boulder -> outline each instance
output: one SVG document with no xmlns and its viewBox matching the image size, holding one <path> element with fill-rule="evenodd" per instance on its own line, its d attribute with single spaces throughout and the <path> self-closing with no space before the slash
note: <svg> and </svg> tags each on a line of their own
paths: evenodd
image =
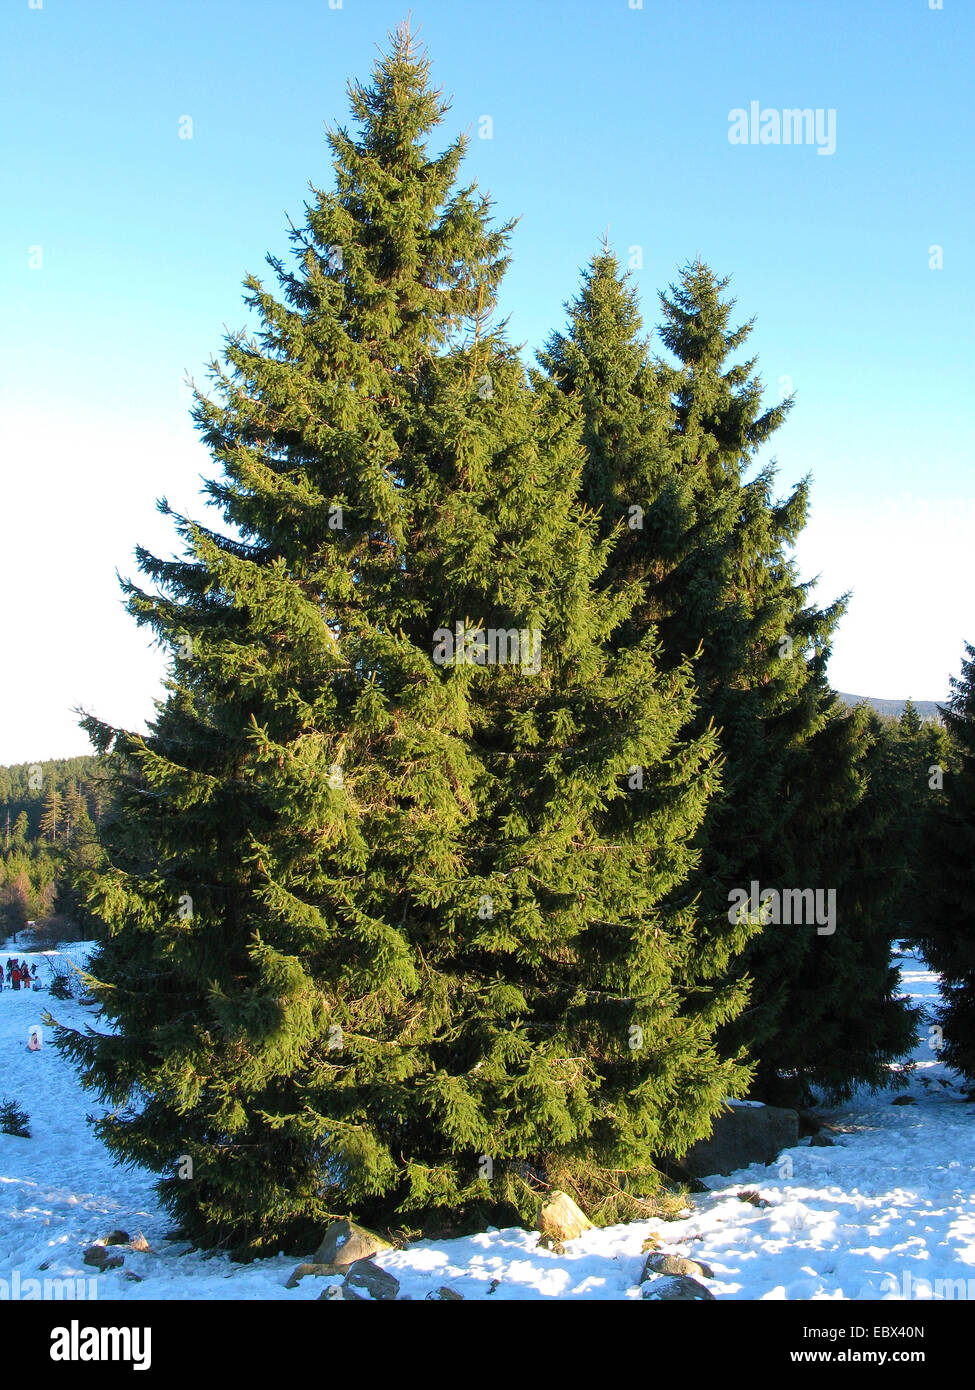
<svg viewBox="0 0 975 1390">
<path fill-rule="evenodd" d="M 535 1226 L 542 1234 L 542 1242 L 550 1249 L 576 1238 L 588 1229 L 593 1229 L 593 1225 L 574 1201 L 564 1192 L 556 1191 L 540 1204 Z"/>
<path fill-rule="evenodd" d="M 116 1229 L 111 1232 L 104 1239 L 103 1244 L 107 1246 L 120 1245 L 126 1245 L 130 1243 L 130 1236 L 124 1230 Z"/>
<path fill-rule="evenodd" d="M 699 1178 L 709 1174 L 728 1174 L 756 1163 L 771 1164 L 782 1150 L 796 1146 L 799 1136 L 799 1119 L 797 1110 L 763 1105 L 732 1106 L 716 1118 L 710 1139 L 700 1141 L 691 1148 L 683 1161 L 684 1168 L 693 1176 Z"/>
<path fill-rule="evenodd" d="M 714 1301 L 715 1297 L 707 1288 L 692 1278 L 678 1276 L 656 1279 L 644 1285 L 642 1298 L 663 1301 Z"/>
<path fill-rule="evenodd" d="M 903 1095 L 892 1100 L 891 1105 L 912 1105 L 917 1103 L 915 1098 L 907 1095 Z"/>
<path fill-rule="evenodd" d="M 433 1291 L 426 1296 L 426 1300 L 441 1301 L 464 1301 L 464 1295 L 452 1289 L 448 1286 L 441 1286 L 435 1291 Z"/>
<path fill-rule="evenodd" d="M 667 1253 L 655 1253 L 650 1255 L 645 1263 L 641 1279 L 641 1283 L 655 1275 L 680 1276 L 714 1278 L 713 1271 L 710 1266 L 681 1256 Z"/>
<path fill-rule="evenodd" d="M 123 1256 L 110 1256 L 105 1246 L 99 1243 L 91 1246 L 85 1250 L 83 1257 L 84 1263 L 103 1271 L 115 1268 L 121 1267 L 125 1261 Z"/>
<path fill-rule="evenodd" d="M 364 1289 L 375 1300 L 392 1300 L 396 1298 L 400 1287 L 399 1281 L 391 1274 L 377 1265 L 370 1259 L 359 1259 L 349 1269 L 345 1278 L 345 1286 L 355 1290 Z"/>
<path fill-rule="evenodd" d="M 344 1219 L 332 1223 L 326 1230 L 321 1243 L 313 1258 L 313 1263 L 331 1266 L 331 1272 L 346 1269 L 360 1259 L 368 1259 L 377 1254 L 394 1247 L 375 1232 Z"/>
<path fill-rule="evenodd" d="M 810 1137 L 810 1147 L 820 1147 L 835 1146 L 835 1141 L 829 1137 L 825 1132 L 817 1132 Z"/>
</svg>

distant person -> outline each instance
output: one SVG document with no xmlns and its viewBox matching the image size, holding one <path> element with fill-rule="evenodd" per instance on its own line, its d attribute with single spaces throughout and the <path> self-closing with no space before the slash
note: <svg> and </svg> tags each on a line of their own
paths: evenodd
<svg viewBox="0 0 975 1390">
<path fill-rule="evenodd" d="M 0 965 L 0 992 L 2 992 L 4 981 L 4 970 L 2 965 Z"/>
<path fill-rule="evenodd" d="M 14 962 L 11 972 L 11 980 L 13 991 L 19 991 L 21 978 L 19 964 L 18 962 Z"/>
</svg>

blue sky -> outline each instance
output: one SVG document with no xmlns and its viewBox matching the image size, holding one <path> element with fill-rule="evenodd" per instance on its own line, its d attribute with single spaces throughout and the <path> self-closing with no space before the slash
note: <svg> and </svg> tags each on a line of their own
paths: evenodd
<svg viewBox="0 0 975 1390">
<path fill-rule="evenodd" d="M 604 230 L 624 260 L 639 246 L 643 266 L 634 273 L 649 324 L 657 322 L 656 295 L 696 253 L 732 279 L 742 317 L 758 316 L 752 341 L 771 398 L 792 385 L 798 404 L 775 442 L 782 489 L 811 471 L 813 512 L 797 558 L 823 599 L 854 589 L 830 669 L 836 687 L 880 696 L 942 699 L 975 625 L 969 546 L 975 531 L 973 483 L 973 72 L 975 9 L 967 0 L 815 0 L 554 0 L 413 0 L 411 12 L 453 106 L 443 131 L 471 130 L 466 172 L 493 193 L 499 218 L 519 217 L 501 304 L 529 356 L 564 319 L 563 307 Z M 408 6 L 369 0 L 133 5 L 116 1 L 10 0 L 0 20 L 4 214 L 0 220 L 3 332 L 0 336 L 4 541 L 0 549 L 9 668 L 0 693 L 0 762 L 87 751 L 71 710 L 78 702 L 131 727 L 150 714 L 163 663 L 121 608 L 114 570 L 132 574 L 135 542 L 170 554 L 173 532 L 153 508 L 157 495 L 199 514 L 199 477 L 211 468 L 188 419 L 184 372 L 198 375 L 228 328 L 244 323 L 239 281 L 271 252 L 286 252 L 286 216 L 300 217 L 308 181 L 328 187 L 332 175 L 322 125 L 347 120 L 346 79 L 367 77 L 377 47 Z M 835 110 L 836 148 L 729 143 L 730 111 L 759 107 Z M 192 139 L 178 138 L 183 117 L 192 117 Z"/>
</svg>

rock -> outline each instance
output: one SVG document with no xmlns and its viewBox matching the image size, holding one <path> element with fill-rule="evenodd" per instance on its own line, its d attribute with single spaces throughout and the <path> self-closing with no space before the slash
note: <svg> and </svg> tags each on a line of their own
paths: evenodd
<svg viewBox="0 0 975 1390">
<path fill-rule="evenodd" d="M 120 1229 L 116 1229 L 109 1233 L 102 1243 L 106 1246 L 121 1245 L 126 1245 L 130 1243 L 130 1238 L 127 1232 Z"/>
<path fill-rule="evenodd" d="M 298 1265 L 292 1273 L 284 1287 L 295 1288 L 304 1276 L 311 1275 L 318 1277 L 334 1276 L 338 1271 L 335 1266 L 312 1262 L 305 1262 Z"/>
<path fill-rule="evenodd" d="M 560 1244 L 576 1238 L 587 1230 L 593 1229 L 593 1225 L 574 1201 L 565 1192 L 555 1191 L 540 1206 L 536 1221 L 536 1227 L 542 1234 L 543 1240 Z"/>
<path fill-rule="evenodd" d="M 123 1276 L 128 1280 L 132 1282 L 142 1282 L 142 1276 L 130 1270 L 123 1270 Z"/>
<path fill-rule="evenodd" d="M 645 1285 L 642 1294 L 643 1298 L 664 1301 L 714 1301 L 715 1297 L 706 1287 L 689 1277 L 669 1277 L 655 1280 Z"/>
<path fill-rule="evenodd" d="M 426 1300 L 439 1301 L 464 1301 L 464 1295 L 446 1286 L 441 1286 L 435 1291 L 433 1291 L 426 1296 Z"/>
<path fill-rule="evenodd" d="M 716 1117 L 710 1139 L 700 1141 L 691 1148 L 683 1160 L 683 1166 L 691 1175 L 699 1178 L 709 1174 L 728 1174 L 755 1163 L 771 1164 L 782 1150 L 796 1146 L 799 1136 L 799 1118 L 797 1110 L 763 1105 L 732 1106 Z"/>
<path fill-rule="evenodd" d="M 736 1194 L 739 1200 L 750 1204 L 758 1208 L 765 1208 L 769 1206 L 768 1201 L 760 1196 L 760 1194 L 755 1190 L 751 1189 L 740 1191 Z"/>
<path fill-rule="evenodd" d="M 314 1256 L 314 1263 L 332 1266 L 333 1271 L 346 1269 L 358 1260 L 369 1259 L 374 1255 L 393 1248 L 390 1243 L 374 1232 L 344 1219 L 332 1223 L 327 1229 L 320 1245 Z"/>
<path fill-rule="evenodd" d="M 319 1301 L 365 1301 L 359 1293 L 344 1285 L 334 1285 L 326 1289 L 320 1296 Z"/>
<path fill-rule="evenodd" d="M 105 1246 L 97 1242 L 87 1249 L 84 1253 L 83 1259 L 85 1263 L 98 1269 L 104 1271 L 120 1267 L 124 1264 L 124 1257 L 116 1255 L 110 1256 Z"/>
<path fill-rule="evenodd" d="M 392 1300 L 396 1298 L 400 1287 L 399 1281 L 391 1274 L 377 1265 L 370 1259 L 359 1259 L 349 1269 L 345 1278 L 345 1286 L 354 1289 L 364 1289 L 376 1300 Z"/>
<path fill-rule="evenodd" d="M 891 1103 L 893 1105 L 911 1105 L 916 1104 L 916 1099 L 913 1097 L 904 1095 L 893 1099 Z"/>
<path fill-rule="evenodd" d="M 812 1135 L 810 1139 L 810 1147 L 820 1147 L 835 1146 L 835 1141 L 823 1132 L 817 1132 Z"/>
<path fill-rule="evenodd" d="M 644 1282 L 653 1275 L 682 1276 L 700 1276 L 708 1278 L 715 1277 L 710 1266 L 681 1256 L 667 1253 L 656 1253 L 649 1256 L 645 1264 L 640 1283 Z"/>
</svg>

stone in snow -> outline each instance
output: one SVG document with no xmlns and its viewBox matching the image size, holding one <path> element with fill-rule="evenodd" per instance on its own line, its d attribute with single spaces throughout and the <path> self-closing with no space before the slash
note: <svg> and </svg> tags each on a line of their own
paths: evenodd
<svg viewBox="0 0 975 1390">
<path fill-rule="evenodd" d="M 344 1219 L 332 1223 L 326 1230 L 321 1243 L 314 1257 L 313 1263 L 329 1265 L 336 1269 L 346 1269 L 360 1259 L 369 1259 L 374 1255 L 394 1247 L 375 1232 Z"/>
<path fill-rule="evenodd" d="M 587 1230 L 593 1229 L 593 1225 L 572 1198 L 562 1191 L 555 1191 L 540 1206 L 535 1225 L 542 1234 L 543 1239 L 560 1244 L 576 1238 Z"/>
</svg>

